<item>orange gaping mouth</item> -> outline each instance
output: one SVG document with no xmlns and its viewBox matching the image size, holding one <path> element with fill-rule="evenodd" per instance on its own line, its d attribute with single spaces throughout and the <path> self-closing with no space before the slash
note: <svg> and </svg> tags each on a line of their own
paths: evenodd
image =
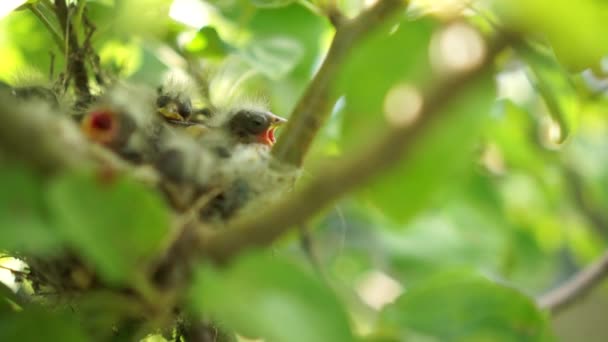
<svg viewBox="0 0 608 342">
<path fill-rule="evenodd" d="M 273 146 L 276 141 L 275 135 L 274 133 L 277 128 L 276 126 L 271 126 L 264 132 L 260 135 L 259 136 L 259 142 L 266 145 L 271 146 Z"/>
<path fill-rule="evenodd" d="M 83 120 L 81 126 L 83 133 L 91 140 L 103 144 L 108 144 L 114 141 L 118 131 L 118 118 L 112 111 L 106 110 L 100 110 L 89 113 Z"/>
</svg>

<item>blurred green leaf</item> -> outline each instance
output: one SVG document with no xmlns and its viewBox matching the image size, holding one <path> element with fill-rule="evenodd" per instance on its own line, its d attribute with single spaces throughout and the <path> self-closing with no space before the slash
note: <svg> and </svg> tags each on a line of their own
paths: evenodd
<svg viewBox="0 0 608 342">
<path fill-rule="evenodd" d="M 142 64 L 143 54 L 143 50 L 139 44 L 133 41 L 128 42 L 124 42 L 120 40 L 107 40 L 99 50 L 99 55 L 102 65 L 106 66 L 111 70 L 115 71 L 118 76 L 127 77 L 134 74 L 138 69 L 139 71 Z"/>
<path fill-rule="evenodd" d="M 297 41 L 288 37 L 275 36 L 256 40 L 241 51 L 241 57 L 258 71 L 270 78 L 276 80 L 281 78 L 293 70 L 303 56 L 303 48 Z"/>
<path fill-rule="evenodd" d="M 10 68 L 4 72 L 13 85 L 18 85 L 47 82 L 51 63 L 51 52 L 57 56 L 61 55 L 53 41 L 51 34 L 43 24 L 29 11 L 20 11 L 13 13 L 4 20 L 0 21 L 0 32 L 2 32 L 2 39 L 0 39 L 0 48 L 3 58 Z M 55 70 L 61 69 L 64 65 L 62 58 L 56 58 Z M 0 69 L 0 72 L 4 69 L 3 65 Z"/>
<path fill-rule="evenodd" d="M 409 289 L 394 303 L 384 309 L 379 322 L 379 328 L 383 331 L 388 331 L 399 336 L 407 336 L 411 334 L 421 334 L 429 338 L 444 341 L 535 341 L 553 341 L 545 317 L 536 307 L 532 300 L 516 290 L 493 282 L 483 277 L 465 272 L 448 272 L 436 276 L 424 283 Z"/>
<path fill-rule="evenodd" d="M 0 215 L 0 248 L 16 252 L 34 252 L 43 254 L 58 245 L 59 239 L 56 233 L 51 229 L 44 210 L 43 196 L 44 186 L 42 180 L 28 168 L 12 165 L 8 167 L 0 168 Z"/>
<path fill-rule="evenodd" d="M 185 47 L 187 51 L 198 56 L 215 57 L 222 57 L 228 54 L 231 50 L 235 49 L 229 44 L 222 40 L 215 28 L 210 26 L 205 26 L 198 31 L 195 36 Z"/>
<path fill-rule="evenodd" d="M 259 10 L 252 16 L 246 27 L 251 32 L 252 37 L 247 45 L 253 45 L 257 41 L 262 41 L 278 37 L 295 41 L 300 47 L 302 55 L 293 71 L 294 78 L 305 83 L 309 81 L 313 66 L 317 61 L 318 56 L 321 50 L 321 44 L 323 35 L 330 27 L 325 19 L 315 15 L 298 4 L 279 8 Z"/>
<path fill-rule="evenodd" d="M 339 303 L 329 289 L 321 285 L 318 280 L 300 270 L 294 265 L 279 259 L 263 255 L 251 254 L 240 258 L 232 265 L 224 269 L 215 269 L 209 266 L 204 267 L 198 272 L 191 292 L 192 304 L 197 311 L 209 314 L 223 324 L 246 336 L 258 336 L 270 341 L 308 342 L 313 341 L 326 342 L 341 341 L 353 341 L 348 320 Z"/>
<path fill-rule="evenodd" d="M 251 1 L 255 6 L 263 8 L 270 8 L 281 7 L 286 6 L 296 1 L 297 0 L 251 0 Z"/>
<path fill-rule="evenodd" d="M 47 196 L 48 203 L 57 228 L 75 249 L 91 263 L 97 267 L 101 276 L 111 283 L 121 283 L 133 277 L 138 272 L 142 272 L 141 263 L 158 250 L 169 227 L 168 212 L 161 198 L 138 182 L 125 178 L 106 180 L 82 174 L 72 174 L 59 177 L 51 183 Z"/>
<path fill-rule="evenodd" d="M 463 178 L 473 168 L 475 161 L 474 147 L 487 120 L 495 94 L 493 80 L 488 73 L 484 80 L 471 85 L 460 94 L 449 107 L 442 112 L 432 114 L 443 118 L 431 124 L 426 135 L 417 141 L 409 158 L 403 161 L 370 186 L 366 187 L 361 193 L 364 199 L 398 222 L 405 222 L 419 211 L 447 193 L 451 187 L 458 184 L 454 180 Z"/>
<path fill-rule="evenodd" d="M 88 341 L 75 318 L 58 312 L 50 312 L 37 308 L 31 307 L 24 311 L 15 313 L 5 313 L 0 311 L 0 341 L 19 341 L 28 342 L 51 341 L 73 342 Z"/>
<path fill-rule="evenodd" d="M 493 114 L 484 133 L 485 138 L 495 144 L 499 151 L 501 160 L 506 168 L 512 168 L 523 169 L 535 174 L 540 174 L 545 166 L 542 154 L 538 151 L 537 133 L 531 116 L 526 110 L 507 99 L 501 99 L 495 103 Z"/>
<path fill-rule="evenodd" d="M 566 66 L 575 71 L 579 71 L 599 64 L 602 57 L 608 54 L 608 35 L 599 33 L 605 31 L 605 24 L 608 19 L 608 3 L 604 1 L 588 0 L 581 0 L 574 3 L 567 0 L 538 0 L 534 1 L 520 0 L 494 0 L 499 13 L 510 28 L 521 30 L 546 37 L 552 45 L 559 60 Z"/>
<path fill-rule="evenodd" d="M 431 73 L 429 64 L 428 47 L 431 35 L 437 24 L 430 20 L 402 21 L 393 19 L 387 22 L 361 43 L 353 49 L 350 57 L 343 67 L 337 80 L 336 95 L 345 95 L 345 102 L 343 126 L 344 144 L 348 146 L 361 142 L 362 137 L 373 138 L 374 128 L 386 128 L 386 121 L 383 115 L 384 102 L 388 91 L 399 82 L 416 83 L 421 80 L 427 78 Z"/>
<path fill-rule="evenodd" d="M 542 97 L 552 116 L 560 126 L 561 132 L 558 142 L 562 142 L 568 137 L 574 133 L 578 125 L 580 108 L 578 97 L 574 84 L 569 75 L 558 62 L 550 49 L 539 45 L 526 44 L 518 49 L 526 61 L 529 67 L 529 76 L 533 85 Z"/>
</svg>

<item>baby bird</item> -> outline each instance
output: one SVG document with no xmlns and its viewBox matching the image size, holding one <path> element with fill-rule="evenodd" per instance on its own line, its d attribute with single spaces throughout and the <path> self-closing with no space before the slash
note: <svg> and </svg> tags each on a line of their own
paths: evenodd
<svg viewBox="0 0 608 342">
<path fill-rule="evenodd" d="M 88 108 L 80 123 L 82 132 L 92 141 L 107 147 L 131 162 L 144 162 L 154 158 L 154 154 L 158 149 L 162 133 L 162 122 L 155 113 L 153 104 L 154 93 L 143 87 L 123 84 L 119 84 L 111 88 L 95 103 Z"/>
<path fill-rule="evenodd" d="M 234 111 L 225 125 L 225 129 L 229 131 L 231 136 L 238 142 L 242 144 L 260 143 L 264 145 L 271 146 L 276 142 L 275 131 L 278 127 L 286 122 L 285 119 L 265 110 L 253 108 L 242 108 Z"/>
<path fill-rule="evenodd" d="M 157 111 L 167 122 L 178 125 L 189 125 L 189 119 L 191 118 L 193 110 L 191 100 L 189 96 L 181 92 L 177 92 L 167 91 L 166 87 L 161 86 L 157 89 L 158 95 L 156 101 Z"/>
</svg>

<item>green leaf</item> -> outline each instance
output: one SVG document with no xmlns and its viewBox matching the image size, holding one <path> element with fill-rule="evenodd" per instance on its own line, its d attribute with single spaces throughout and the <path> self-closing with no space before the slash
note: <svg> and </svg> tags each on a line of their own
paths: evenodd
<svg viewBox="0 0 608 342">
<path fill-rule="evenodd" d="M 525 46 L 520 46 L 519 51 L 525 59 L 529 67 L 529 78 L 543 99 L 548 108 L 551 115 L 560 126 L 561 130 L 560 138 L 558 142 L 562 142 L 574 132 L 578 126 L 580 107 L 579 101 L 574 84 L 569 75 L 558 62 L 550 49 L 539 45 L 526 44 Z"/>
<path fill-rule="evenodd" d="M 206 26 L 200 29 L 195 36 L 185 47 L 187 51 L 198 56 L 215 57 L 222 57 L 228 54 L 234 48 L 224 41 L 223 41 L 214 27 Z"/>
<path fill-rule="evenodd" d="M 343 129 L 343 149 L 356 149 L 366 144 L 366 140 L 382 134 L 388 129 L 389 124 L 384 114 L 386 96 L 392 91 L 400 89 L 417 89 L 412 84 L 420 84 L 433 73 L 429 64 L 429 45 L 434 29 L 438 26 L 436 22 L 426 19 L 411 21 L 399 17 L 386 23 L 356 48 L 338 78 L 337 95 L 345 94 Z M 398 222 L 404 222 L 429 203 L 435 192 L 444 188 L 451 177 L 458 177 L 471 158 L 471 150 L 488 108 L 490 99 L 494 94 L 490 78 L 461 95 L 461 99 L 444 113 L 433 113 L 442 118 L 418 144 L 412 157 L 404 162 L 361 193 L 361 199 Z"/>
<path fill-rule="evenodd" d="M 162 241 L 169 228 L 169 218 L 167 209 L 159 196 L 140 184 L 127 178 L 119 178 L 112 181 L 81 174 L 62 175 L 52 182 L 47 195 L 48 205 L 55 220 L 56 227 L 73 248 L 97 268 L 103 278 L 112 283 L 121 283 L 133 277 L 135 273 L 141 272 L 141 263 L 158 251 Z"/>
<path fill-rule="evenodd" d="M 436 25 L 435 21 L 425 20 L 408 21 L 390 20 L 355 48 L 339 74 L 335 91 L 337 96 L 344 95 L 345 101 L 343 127 L 344 145 L 349 146 L 359 143 L 363 137 L 367 137 L 372 134 L 374 128 L 386 128 L 387 123 L 382 113 L 387 92 L 398 82 L 414 83 L 431 75 L 429 63 L 428 48 L 431 36 Z"/>
<path fill-rule="evenodd" d="M 20 251 L 35 252 L 41 254 L 58 246 L 59 238 L 51 228 L 44 212 L 43 197 L 43 184 L 40 178 L 25 167 L 12 166 L 0 168 L 0 171 L 0 218 L 0 249 L 12 251 Z"/>
<path fill-rule="evenodd" d="M 416 287 L 408 289 L 396 302 L 385 308 L 381 315 L 379 327 L 382 331 L 389 331 L 400 336 L 415 334 L 442 341 L 551 341 L 552 337 L 545 317 L 536 307 L 532 300 L 514 289 L 493 282 L 483 277 L 467 272 L 449 272 L 438 275 Z"/>
<path fill-rule="evenodd" d="M 233 329 L 246 336 L 260 337 L 270 341 L 308 342 L 312 341 L 327 342 L 339 341 L 344 342 L 353 341 L 347 317 L 332 292 L 320 284 L 318 280 L 300 270 L 296 266 L 278 258 L 254 254 L 250 254 L 240 258 L 228 268 L 218 269 L 207 266 L 201 268 L 197 275 L 191 292 L 192 304 L 197 311 L 209 314 L 221 324 Z"/>
<path fill-rule="evenodd" d="M 570 0 L 538 0 L 534 1 L 522 0 L 495 0 L 494 2 L 500 15 L 510 28 L 540 34 L 548 39 L 554 49 L 559 60 L 565 65 L 574 71 L 580 71 L 586 68 L 599 64 L 602 57 L 608 54 L 608 35 L 600 33 L 605 31 L 605 24 L 608 19 L 608 3 L 604 1 L 588 0 L 577 1 L 575 6 Z"/>
<path fill-rule="evenodd" d="M 251 0 L 252 3 L 256 6 L 262 8 L 270 8 L 283 7 L 291 4 L 297 0 Z"/>
<path fill-rule="evenodd" d="M 451 105 L 441 112 L 435 113 L 440 119 L 427 128 L 427 134 L 419 139 L 415 144 L 411 156 L 402 162 L 362 192 L 365 199 L 399 222 L 404 222 L 448 192 L 452 186 L 457 184 L 453 180 L 464 178 L 475 165 L 474 148 L 490 111 L 495 94 L 493 79 L 489 73 L 483 80 L 467 87 Z"/>
<path fill-rule="evenodd" d="M 540 173 L 545 166 L 543 158 L 534 145 L 538 143 L 534 140 L 535 134 L 535 128 L 533 125 L 533 119 L 525 109 L 507 99 L 501 99 L 495 103 L 494 114 L 489 122 L 488 126 L 484 133 L 485 138 L 496 144 L 507 167 L 512 167 L 520 169 L 524 169 L 532 173 Z"/>
<path fill-rule="evenodd" d="M 0 341 L 21 341 L 25 342 L 54 341 L 71 342 L 88 341 L 76 320 L 64 314 L 57 312 L 50 313 L 38 308 L 28 308 L 27 310 L 15 313 L 8 313 L 0 312 Z"/>
<path fill-rule="evenodd" d="M 418 140 L 412 150 L 411 156 L 360 193 L 363 201 L 399 223 L 403 223 L 449 190 L 453 180 L 463 176 L 472 167 L 474 158 L 473 149 L 488 115 L 495 94 L 493 81 L 489 75 L 482 80 L 462 90 L 458 98 L 441 113 L 429 113 L 440 118 L 427 127 L 427 133 Z M 346 103 L 343 116 L 343 149 L 357 149 L 367 144 L 367 140 L 383 134 L 391 126 L 384 113 L 386 98 L 393 92 L 421 92 L 414 86 L 428 81 L 433 73 L 429 64 L 429 45 L 436 23 L 430 20 L 400 21 L 389 21 L 356 49 L 339 77 L 338 94 L 344 94 Z"/>
<path fill-rule="evenodd" d="M 257 39 L 240 52 L 241 57 L 251 65 L 255 69 L 272 79 L 280 79 L 293 70 L 300 60 L 303 55 L 303 47 L 295 40 L 286 36 L 275 36 L 262 39 Z"/>
<path fill-rule="evenodd" d="M 312 13 L 301 6 L 292 5 L 285 7 L 261 10 L 257 10 L 247 25 L 247 29 L 253 35 L 247 45 L 252 45 L 260 41 L 264 41 L 278 37 L 295 41 L 300 46 L 299 49 L 302 50 L 302 56 L 297 60 L 297 65 L 293 71 L 294 76 L 297 76 L 297 81 L 304 82 L 303 86 L 309 82 L 313 66 L 318 60 L 321 49 L 321 37 L 326 33 L 329 26 L 326 20 Z"/>
</svg>

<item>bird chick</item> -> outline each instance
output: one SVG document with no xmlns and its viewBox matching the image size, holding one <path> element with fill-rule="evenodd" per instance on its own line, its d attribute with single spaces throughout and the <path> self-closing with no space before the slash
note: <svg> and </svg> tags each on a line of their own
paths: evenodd
<svg viewBox="0 0 608 342">
<path fill-rule="evenodd" d="M 278 127 L 286 122 L 287 120 L 268 111 L 259 109 L 250 109 L 244 108 L 236 111 L 227 122 L 227 128 L 232 136 L 240 143 L 244 144 L 259 143 L 264 145 L 271 146 L 276 142 L 275 131 Z"/>
<path fill-rule="evenodd" d="M 146 88 L 123 84 L 119 84 L 110 89 L 95 103 L 87 110 L 81 121 L 81 130 L 90 140 L 110 148 L 123 157 L 134 162 L 140 162 L 149 160 L 157 149 L 162 132 L 162 123 L 155 113 L 152 105 L 153 93 Z"/>
<path fill-rule="evenodd" d="M 183 93 L 177 92 L 168 92 L 165 87 L 162 86 L 158 88 L 158 95 L 156 101 L 157 111 L 167 122 L 178 125 L 188 125 L 188 123 L 193 111 L 192 105 L 190 97 Z"/>
</svg>

